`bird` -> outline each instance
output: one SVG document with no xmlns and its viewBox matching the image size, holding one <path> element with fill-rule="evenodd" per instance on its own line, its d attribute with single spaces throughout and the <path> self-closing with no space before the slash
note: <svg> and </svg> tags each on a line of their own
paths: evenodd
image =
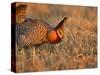
<svg viewBox="0 0 100 75">
<path fill-rule="evenodd" d="M 30 47 L 40 45 L 46 43 L 52 44 L 56 44 L 62 41 L 64 37 L 64 23 L 66 22 L 68 17 L 64 17 L 57 25 L 56 27 L 51 27 L 48 23 L 44 21 L 39 19 L 35 19 L 27 18 L 21 23 L 20 24 L 22 25 L 17 25 L 16 28 L 16 33 L 17 31 L 16 36 L 17 36 L 16 39 L 18 40 L 16 40 L 19 46 L 20 45 L 22 47 Z"/>
</svg>

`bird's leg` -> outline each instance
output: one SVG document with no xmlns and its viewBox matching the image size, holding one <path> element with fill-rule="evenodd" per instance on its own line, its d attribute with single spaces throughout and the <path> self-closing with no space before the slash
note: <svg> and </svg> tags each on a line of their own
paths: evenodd
<svg viewBox="0 0 100 75">
<path fill-rule="evenodd" d="M 36 56 L 36 52 L 35 47 L 32 47 L 32 59 L 34 60 Z"/>
</svg>

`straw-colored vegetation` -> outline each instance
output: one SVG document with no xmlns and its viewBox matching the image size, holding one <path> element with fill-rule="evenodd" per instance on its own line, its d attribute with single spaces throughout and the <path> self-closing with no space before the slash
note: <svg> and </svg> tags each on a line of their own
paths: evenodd
<svg viewBox="0 0 100 75">
<path fill-rule="evenodd" d="M 67 6 L 45 5 L 36 6 L 35 4 L 28 4 L 27 15 L 27 17 L 29 17 L 33 19 L 41 19 L 45 21 L 54 27 L 61 21 L 63 17 L 68 16 L 68 21 L 65 23 L 64 28 L 65 33 L 64 38 L 62 42 L 57 44 L 44 44 L 37 47 L 33 47 L 28 49 L 21 48 L 23 49 L 19 50 L 19 46 L 16 46 L 16 68 L 17 72 L 21 72 L 38 71 L 43 71 L 62 70 L 77 69 L 92 68 L 96 68 L 97 66 L 97 9 L 95 6 L 93 9 L 93 7 Z"/>
</svg>

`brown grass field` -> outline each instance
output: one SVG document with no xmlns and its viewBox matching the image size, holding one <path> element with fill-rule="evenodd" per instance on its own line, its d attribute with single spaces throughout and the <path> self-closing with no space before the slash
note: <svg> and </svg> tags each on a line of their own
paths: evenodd
<svg viewBox="0 0 100 75">
<path fill-rule="evenodd" d="M 21 51 L 19 51 L 19 48 L 16 44 L 16 72 L 27 72 L 34 71 L 32 72 L 45 71 L 49 71 L 64 70 L 81 69 L 92 68 L 96 68 L 97 66 L 97 7 L 78 6 L 64 5 L 53 5 L 37 4 L 25 3 L 28 5 L 27 14 L 26 16 L 33 19 L 41 19 L 48 23 L 52 26 L 55 27 L 60 21 L 63 17 L 68 16 L 68 21 L 65 23 L 64 28 L 64 38 L 62 42 L 57 44 L 44 44 L 37 47 L 34 47 L 27 50 L 27 54 L 23 53 L 25 52 L 24 48 L 21 49 Z M 18 3 L 18 5 L 20 4 L 22 3 Z"/>
</svg>

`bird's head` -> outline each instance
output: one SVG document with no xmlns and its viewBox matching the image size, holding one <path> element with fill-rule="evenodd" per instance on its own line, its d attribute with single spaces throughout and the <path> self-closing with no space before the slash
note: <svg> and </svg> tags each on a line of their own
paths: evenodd
<svg viewBox="0 0 100 75">
<path fill-rule="evenodd" d="M 55 28 L 49 31 L 47 35 L 47 40 L 48 38 L 49 43 L 54 43 L 52 44 L 58 43 L 62 41 L 64 37 L 64 23 L 67 18 L 66 16 Z"/>
</svg>

